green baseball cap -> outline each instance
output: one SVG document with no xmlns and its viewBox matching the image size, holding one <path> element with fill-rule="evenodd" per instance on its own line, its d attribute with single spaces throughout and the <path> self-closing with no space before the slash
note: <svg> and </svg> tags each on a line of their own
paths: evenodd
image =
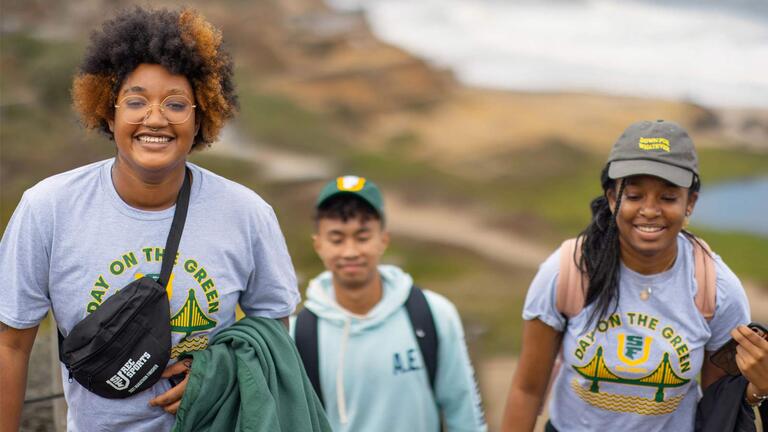
<svg viewBox="0 0 768 432">
<path fill-rule="evenodd" d="M 331 198 L 340 194 L 347 194 L 356 195 L 372 206 L 379 216 L 384 217 L 384 208 L 382 194 L 376 184 L 362 177 L 351 175 L 342 176 L 330 181 L 324 186 L 319 195 L 316 202 L 316 207 L 318 207 Z"/>
<path fill-rule="evenodd" d="M 693 182 L 694 175 L 699 176 L 697 156 L 693 142 L 686 131 L 678 123 L 662 120 L 655 121 L 640 121 L 629 126 L 618 139 L 614 145 L 608 158 L 609 168 L 608 174 L 610 178 L 614 179 L 643 174 L 659 177 L 681 187 L 690 187 Z"/>
</svg>

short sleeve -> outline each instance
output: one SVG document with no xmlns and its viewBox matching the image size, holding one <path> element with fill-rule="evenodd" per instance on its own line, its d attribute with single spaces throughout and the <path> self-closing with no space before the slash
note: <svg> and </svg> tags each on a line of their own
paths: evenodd
<svg viewBox="0 0 768 432">
<path fill-rule="evenodd" d="M 545 260 L 540 266 L 538 271 L 530 285 L 527 293 L 522 315 L 524 320 L 529 320 L 538 319 L 558 331 L 564 331 L 566 323 L 565 317 L 557 310 L 556 303 L 556 283 L 559 271 L 559 248 Z"/>
<path fill-rule="evenodd" d="M 286 244 L 273 209 L 269 206 L 264 204 L 258 208 L 256 235 L 251 239 L 253 251 L 253 270 L 250 276 L 246 290 L 240 295 L 240 305 L 247 316 L 257 316 L 275 319 L 285 317 L 293 313 L 300 299 L 295 273 L 287 248 Z"/>
<path fill-rule="evenodd" d="M 706 351 L 715 351 L 731 339 L 730 332 L 739 325 L 748 324 L 750 320 L 749 303 L 742 285 L 738 278 L 722 260 L 719 256 L 714 255 L 716 268 L 716 306 L 714 315 L 709 324 L 711 335 L 705 347 Z"/>
<path fill-rule="evenodd" d="M 36 214 L 43 216 L 49 215 L 50 211 L 34 211 L 27 191 L 12 215 L 0 242 L 0 272 L 3 276 L 3 282 L 0 286 L 0 321 L 11 327 L 21 329 L 33 327 L 41 322 L 50 308 L 50 301 L 48 293 L 48 279 L 50 264 L 50 241 L 41 233 L 48 232 L 50 223 L 37 219 Z"/>
</svg>

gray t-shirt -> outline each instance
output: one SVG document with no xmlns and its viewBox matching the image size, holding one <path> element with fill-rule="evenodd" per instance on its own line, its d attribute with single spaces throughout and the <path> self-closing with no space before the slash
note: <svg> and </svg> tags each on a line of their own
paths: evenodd
<svg viewBox="0 0 768 432">
<path fill-rule="evenodd" d="M 749 322 L 749 306 L 743 289 L 738 279 L 718 256 L 714 255 L 717 275 L 716 311 L 713 319 L 707 323 L 693 302 L 697 287 L 694 277 L 693 250 L 689 241 L 680 234 L 678 238 L 678 257 L 672 268 L 665 272 L 648 276 L 637 273 L 622 265 L 620 276 L 620 302 L 615 313 L 600 322 L 589 331 L 582 330 L 593 307 L 589 306 L 568 321 L 555 309 L 556 282 L 559 271 L 559 252 L 553 253 L 541 266 L 529 289 L 523 312 L 524 320 L 538 319 L 564 334 L 562 343 L 563 363 L 551 392 L 550 414 L 552 423 L 558 430 L 569 431 L 614 430 L 618 425 L 622 430 L 663 431 L 693 431 L 696 406 L 700 393 L 696 379 L 701 369 L 705 351 L 714 351 L 728 341 L 732 328 Z M 648 288 L 651 296 L 640 295 Z"/>
<path fill-rule="evenodd" d="M 6 277 L 1 287 L 0 321 L 14 328 L 27 328 L 37 325 L 51 308 L 57 323 L 64 335 L 114 292 L 142 275 L 159 275 L 163 251 L 175 208 L 158 211 L 144 211 L 130 207 L 117 195 L 110 174 L 114 159 L 92 164 L 45 179 L 25 192 L 7 227 L 0 245 L 0 273 Z M 192 164 L 187 164 L 193 175 L 189 209 L 174 270 L 167 290 L 170 298 L 172 334 L 172 358 L 180 353 L 204 349 L 211 335 L 234 322 L 236 305 L 240 305 L 246 315 L 278 318 L 290 315 L 300 299 L 294 272 L 284 239 L 272 208 L 251 190 Z M 102 398 L 88 391 L 76 382 L 69 383 L 63 366 L 64 386 L 68 407 L 68 431 L 169 431 L 175 418 L 148 404 L 149 400 L 169 389 L 170 383 L 163 378 L 151 388 L 128 399 L 113 400 Z"/>
</svg>

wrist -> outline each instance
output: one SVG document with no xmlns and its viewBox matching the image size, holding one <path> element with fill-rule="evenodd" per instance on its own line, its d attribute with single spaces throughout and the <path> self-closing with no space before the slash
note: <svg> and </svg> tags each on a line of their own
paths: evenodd
<svg viewBox="0 0 768 432">
<path fill-rule="evenodd" d="M 764 389 L 758 389 L 754 384 L 750 382 L 746 389 L 746 399 L 749 404 L 758 406 L 765 401 L 768 400 L 768 390 Z"/>
<path fill-rule="evenodd" d="M 768 394 L 768 388 L 760 388 L 756 385 L 754 383 L 750 382 L 747 388 L 755 394 L 764 395 Z"/>
</svg>

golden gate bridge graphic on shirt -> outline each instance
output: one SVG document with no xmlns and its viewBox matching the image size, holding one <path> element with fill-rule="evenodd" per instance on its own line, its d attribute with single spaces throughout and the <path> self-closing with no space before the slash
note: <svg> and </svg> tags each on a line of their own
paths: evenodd
<svg viewBox="0 0 768 432">
<path fill-rule="evenodd" d="M 620 377 L 609 369 L 605 363 L 602 346 L 598 346 L 595 356 L 584 366 L 572 366 L 581 376 L 589 380 L 591 384 L 588 389 L 579 384 L 577 379 L 572 381 L 571 387 L 580 398 L 593 406 L 612 411 L 637 413 L 643 415 L 663 415 L 673 413 L 686 394 L 685 393 L 665 399 L 664 389 L 679 387 L 689 383 L 690 379 L 681 378 L 674 370 L 669 360 L 669 354 L 665 353 L 662 360 L 656 368 L 646 376 L 633 379 Z M 605 393 L 600 391 L 600 382 L 607 382 L 656 388 L 654 399 L 649 399 L 638 396 Z"/>
<path fill-rule="evenodd" d="M 192 333 L 211 329 L 216 326 L 216 321 L 206 316 L 196 298 L 194 289 L 189 289 L 187 298 L 184 304 L 179 310 L 171 319 L 171 331 L 178 333 L 185 333 L 182 339 L 171 349 L 171 357 L 175 358 L 184 353 L 201 350 L 206 348 L 208 343 L 208 337 L 207 333 L 196 337 L 190 337 Z"/>
<path fill-rule="evenodd" d="M 202 310 L 196 298 L 194 289 L 189 289 L 187 299 L 182 307 L 171 319 L 171 328 L 173 332 L 182 333 L 186 333 L 185 338 L 190 336 L 193 332 L 207 330 L 215 327 L 216 321 L 207 317 Z"/>
<path fill-rule="evenodd" d="M 175 315 L 171 317 L 171 331 L 185 334 L 178 344 L 174 345 L 171 350 L 171 358 L 178 358 L 181 354 L 205 349 L 208 344 L 208 337 L 207 333 L 195 337 L 191 337 L 192 333 L 213 329 L 216 325 L 217 321 L 206 316 L 196 298 L 194 289 L 189 289 L 187 298 L 184 304 Z M 173 294 L 173 283 L 175 275 L 172 272 L 165 290 L 170 300 Z M 145 274 L 157 281 L 160 275 L 159 273 Z M 145 275 L 138 272 L 135 276 L 137 280 Z"/>
</svg>

